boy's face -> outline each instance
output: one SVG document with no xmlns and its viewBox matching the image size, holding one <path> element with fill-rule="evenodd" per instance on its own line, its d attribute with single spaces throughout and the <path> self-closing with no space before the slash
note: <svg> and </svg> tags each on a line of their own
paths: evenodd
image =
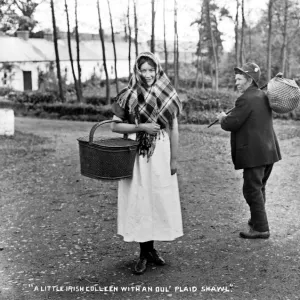
<svg viewBox="0 0 300 300">
<path fill-rule="evenodd" d="M 239 92 L 242 93 L 244 93 L 249 86 L 251 85 L 252 81 L 252 79 L 251 78 L 246 76 L 242 74 L 236 74 L 235 77 L 235 83 Z"/>
</svg>

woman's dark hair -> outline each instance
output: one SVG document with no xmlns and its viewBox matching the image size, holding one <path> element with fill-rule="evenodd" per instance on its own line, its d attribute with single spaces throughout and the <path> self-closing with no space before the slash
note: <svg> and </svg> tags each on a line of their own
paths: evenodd
<svg viewBox="0 0 300 300">
<path fill-rule="evenodd" d="M 143 57 L 140 57 L 137 63 L 138 64 L 138 68 L 139 70 L 141 66 L 146 62 L 154 68 L 156 69 L 156 67 L 157 67 L 155 62 L 150 58 L 146 56 L 141 56 Z"/>
</svg>

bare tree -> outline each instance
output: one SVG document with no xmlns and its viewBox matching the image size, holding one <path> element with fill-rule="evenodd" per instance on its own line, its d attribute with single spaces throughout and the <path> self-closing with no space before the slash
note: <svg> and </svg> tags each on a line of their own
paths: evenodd
<svg viewBox="0 0 300 300">
<path fill-rule="evenodd" d="M 15 12 L 13 6 L 14 8 L 14 0 L 0 0 L 0 31 L 5 32 L 11 30 L 16 27 L 19 22 L 17 17 L 16 19 L 16 17 Z"/>
<path fill-rule="evenodd" d="M 242 21 L 241 34 L 240 51 L 240 65 L 243 65 L 244 63 L 244 39 L 245 23 L 244 6 L 244 0 L 242 0 L 241 9 L 242 13 L 241 17 L 242 15 Z"/>
<path fill-rule="evenodd" d="M 2 18 L 11 11 L 11 7 L 13 4 L 14 0 L 12 0 L 9 2 L 6 0 L 0 0 L 0 21 L 2 21 Z"/>
<path fill-rule="evenodd" d="M 130 16 L 130 0 L 128 0 L 127 18 L 128 34 L 128 41 L 129 45 L 127 46 L 129 46 L 128 55 L 129 73 L 129 80 L 131 76 L 131 33 Z"/>
<path fill-rule="evenodd" d="M 202 82 L 202 91 L 204 91 L 205 87 L 205 80 L 204 65 L 204 61 L 202 51 L 200 54 L 201 62 L 201 66 Z M 201 36 L 201 33 L 200 34 Z"/>
<path fill-rule="evenodd" d="M 271 78 L 272 59 L 272 30 L 273 6 L 273 0 L 269 0 L 268 7 L 268 31 L 267 50 L 267 80 L 268 82 Z"/>
<path fill-rule="evenodd" d="M 22 16 L 18 18 L 19 25 L 19 29 L 32 31 L 35 26 L 38 23 L 33 19 L 33 15 L 36 10 L 37 6 L 46 0 L 34 1 L 36 0 L 13 0 L 13 4 L 17 7 L 22 14 Z"/>
<path fill-rule="evenodd" d="M 202 86 L 202 90 L 204 91 L 205 86 L 204 85 L 204 67 L 202 50 L 202 46 L 203 38 L 202 29 L 201 25 L 203 21 L 203 6 L 201 10 L 201 15 L 200 20 L 196 23 L 198 23 L 198 29 L 199 39 L 197 53 L 197 63 L 196 82 L 196 88 L 198 88 L 199 82 L 199 61 L 200 59 L 201 68 Z"/>
<path fill-rule="evenodd" d="M 33 0 L 13 0 L 13 2 L 18 8 L 24 16 L 26 16 L 31 17 L 35 11 L 38 5 L 39 5 L 46 0 L 35 1 Z"/>
<path fill-rule="evenodd" d="M 287 43 L 288 34 L 287 30 L 288 26 L 288 21 L 289 5 L 288 0 L 284 0 L 284 23 L 283 36 L 282 53 L 282 64 L 281 69 L 284 74 L 286 70 L 287 52 Z"/>
<path fill-rule="evenodd" d="M 203 50 L 203 44 L 205 43 L 203 38 L 204 34 L 202 33 L 206 30 L 203 28 L 204 22 L 205 24 L 204 19 L 203 9 L 204 11 L 203 4 L 201 7 L 200 18 L 191 23 L 191 26 L 195 24 L 199 25 L 198 26 L 199 41 L 198 42 L 196 54 L 197 55 L 196 70 L 196 78 L 195 80 L 196 84 L 196 88 L 200 87 L 199 86 L 199 64 L 201 64 L 202 87 L 203 92 L 205 87 L 204 82 L 204 75 L 205 77 L 204 70 L 204 66 L 202 50 Z"/>
<path fill-rule="evenodd" d="M 77 0 L 75 0 L 75 31 L 76 43 L 77 61 L 78 79 L 78 99 L 80 103 L 82 100 L 82 88 L 81 75 L 80 56 L 80 44 L 79 37 L 78 22 L 78 18 L 77 9 L 78 5 L 77 4 Z"/>
<path fill-rule="evenodd" d="M 198 26 L 199 41 L 198 44 L 197 58 L 196 71 L 196 87 L 198 90 L 199 84 L 199 64 L 201 64 L 201 68 L 202 84 L 202 90 L 204 90 L 204 72 L 203 59 L 201 43 L 202 43 L 202 32 L 200 24 Z"/>
<path fill-rule="evenodd" d="M 151 52 L 154 53 L 155 53 L 155 0 L 151 0 L 151 9 L 152 21 L 151 26 L 152 30 L 151 39 Z"/>
<path fill-rule="evenodd" d="M 252 30 L 250 22 L 248 21 L 247 25 L 248 29 L 248 45 L 247 49 L 248 51 L 247 60 L 252 60 L 252 55 L 253 57 L 252 52 Z M 248 19 L 249 21 L 250 10 L 249 11 Z"/>
<path fill-rule="evenodd" d="M 218 91 L 218 77 L 219 69 L 217 52 L 215 44 L 214 36 L 211 24 L 210 4 L 210 0 L 205 0 L 206 14 L 208 30 L 213 53 L 215 69 L 215 90 Z"/>
<path fill-rule="evenodd" d="M 60 65 L 60 61 L 58 48 L 57 37 L 56 20 L 55 15 L 55 11 L 54 4 L 53 0 L 51 0 L 50 3 L 52 17 L 53 33 L 54 47 L 55 51 L 56 65 L 58 82 L 59 90 L 59 96 L 62 102 L 63 101 L 65 100 L 63 89 Z"/>
<path fill-rule="evenodd" d="M 280 55 L 278 58 L 278 63 L 273 67 L 283 72 L 286 77 L 290 76 L 289 72 L 290 70 L 289 65 L 291 65 L 290 59 L 295 56 L 291 53 L 294 53 L 294 48 L 297 49 L 297 44 L 299 41 L 299 26 L 300 22 L 299 7 L 299 2 L 295 1 L 287 0 L 281 1 L 281 2 L 273 0 L 274 2 L 273 16 L 277 15 L 277 22 L 273 22 L 274 29 L 278 28 L 280 33 L 282 34 L 282 38 L 276 35 L 274 40 L 278 45 L 279 38 L 281 42 L 282 40 Z M 271 33 L 275 35 L 277 32 L 273 29 Z M 294 65 L 295 61 L 291 63 Z"/>
<path fill-rule="evenodd" d="M 166 12 L 165 1 L 167 0 L 163 0 L 163 20 L 164 26 L 163 24 L 164 28 L 164 46 L 165 62 L 165 73 L 168 74 L 168 53 L 167 49 L 166 34 L 166 19 L 165 12 Z"/>
<path fill-rule="evenodd" d="M 134 10 L 134 16 L 135 32 L 135 42 L 136 58 L 138 55 L 138 28 L 137 11 L 137 1 L 135 0 L 133 0 Z"/>
<path fill-rule="evenodd" d="M 235 55 L 236 65 L 239 65 L 239 8 L 240 4 L 239 0 L 236 0 L 236 10 L 235 27 Z"/>
<path fill-rule="evenodd" d="M 108 73 L 106 61 L 105 46 L 104 36 L 103 32 L 101 19 L 100 8 L 99 0 L 97 0 L 98 19 L 99 23 L 99 34 L 101 42 L 102 48 L 103 60 L 103 64 L 106 77 L 106 95 L 107 103 L 110 103 L 111 99 L 110 98 L 110 85 Z"/>
<path fill-rule="evenodd" d="M 76 91 L 77 101 L 80 102 L 80 100 L 78 88 L 78 84 L 75 72 L 73 59 L 71 41 L 70 23 L 69 16 L 68 8 L 67 1 L 67 0 L 65 0 L 65 8 L 67 24 L 67 36 L 68 46 L 70 61 L 72 72 L 74 83 L 75 89 Z"/>
<path fill-rule="evenodd" d="M 113 23 L 112 15 L 111 11 L 110 2 L 111 1 L 107 0 L 107 4 L 108 4 L 110 18 L 111 30 L 111 38 L 113 47 L 114 55 L 114 66 L 115 74 L 116 88 L 116 92 L 119 93 L 118 75 L 117 74 L 117 56 L 116 52 L 115 37 Z"/>
<path fill-rule="evenodd" d="M 178 65 L 179 57 L 178 59 L 179 54 L 178 47 L 178 40 L 177 21 L 177 9 L 178 11 L 177 4 L 177 0 L 174 0 L 174 86 L 176 90 L 178 87 Z"/>
<path fill-rule="evenodd" d="M 124 27 L 125 41 L 129 40 L 128 39 L 127 24 L 127 13 L 125 13 L 122 18 L 123 23 Z"/>
</svg>

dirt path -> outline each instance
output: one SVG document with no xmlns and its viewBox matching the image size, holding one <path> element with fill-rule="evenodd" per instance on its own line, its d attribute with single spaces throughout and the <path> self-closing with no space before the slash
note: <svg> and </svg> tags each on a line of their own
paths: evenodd
<svg viewBox="0 0 300 300">
<path fill-rule="evenodd" d="M 157 246 L 167 261 L 166 267 L 151 266 L 143 276 L 131 275 L 131 269 L 138 254 L 138 243 L 124 243 L 116 233 L 116 208 L 117 182 L 106 183 L 82 177 L 79 173 L 77 137 L 88 135 L 92 123 L 57 121 L 23 118 L 16 118 L 16 134 L 14 139 L 0 138 L 0 162 L 2 167 L 0 175 L 0 216 L 1 232 L 0 247 L 4 248 L 0 253 L 0 299 L 10 300 L 77 299 L 260 299 L 300 299 L 300 254 L 300 222 L 299 218 L 300 206 L 300 123 L 289 121 L 276 121 L 275 125 L 284 159 L 276 164 L 268 185 L 267 196 L 267 207 L 272 237 L 268 240 L 242 241 L 238 236 L 239 231 L 246 228 L 249 212 L 241 193 L 242 173 L 233 170 L 230 158 L 229 135 L 216 127 L 209 129 L 204 126 L 180 126 L 181 142 L 179 161 L 179 179 L 185 236 L 173 242 L 159 242 Z M 110 135 L 109 126 L 105 126 L 98 134 Z M 85 291 L 71 291 L 77 288 Z"/>
</svg>

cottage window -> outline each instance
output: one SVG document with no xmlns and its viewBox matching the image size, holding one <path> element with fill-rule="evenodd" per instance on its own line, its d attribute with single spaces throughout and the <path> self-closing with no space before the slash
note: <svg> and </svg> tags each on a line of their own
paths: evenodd
<svg viewBox="0 0 300 300">
<path fill-rule="evenodd" d="M 3 84 L 6 85 L 7 83 L 7 73 L 5 70 L 3 80 Z"/>
</svg>

